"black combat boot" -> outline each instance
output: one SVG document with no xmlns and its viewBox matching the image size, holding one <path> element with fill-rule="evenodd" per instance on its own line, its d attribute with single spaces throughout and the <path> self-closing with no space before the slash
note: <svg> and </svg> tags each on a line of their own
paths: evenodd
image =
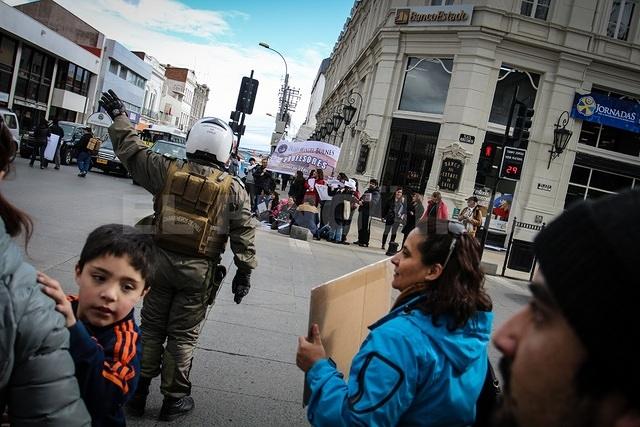
<svg viewBox="0 0 640 427">
<path fill-rule="evenodd" d="M 133 397 L 126 403 L 127 413 L 134 416 L 139 417 L 143 416 L 145 411 L 146 400 L 149 393 L 149 389 L 151 381 L 151 378 L 143 377 L 141 376 L 135 393 Z"/>
<path fill-rule="evenodd" d="M 185 415 L 194 409 L 194 399 L 190 396 L 185 396 L 181 398 L 173 398 L 165 395 L 159 416 L 159 421 L 171 421 L 181 416 Z"/>
</svg>

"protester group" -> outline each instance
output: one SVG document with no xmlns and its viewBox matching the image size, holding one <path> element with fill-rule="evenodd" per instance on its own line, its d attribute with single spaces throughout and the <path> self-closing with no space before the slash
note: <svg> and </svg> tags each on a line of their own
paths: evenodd
<svg viewBox="0 0 640 427">
<path fill-rule="evenodd" d="M 634 213 L 640 211 L 640 191 L 634 190 L 574 205 L 538 233 L 535 242 L 539 267 L 530 286 L 532 301 L 502 324 L 494 326 L 493 303 L 486 288 L 477 233 L 483 216 L 477 198 L 471 195 L 456 219 L 452 219 L 440 192 L 432 192 L 427 202 L 409 188 L 394 188 L 384 200 L 377 180 L 371 179 L 364 191 L 343 172 L 327 177 L 322 169 L 291 177 L 287 200 L 280 201 L 267 162 L 251 159 L 244 182 L 236 176 L 241 160 L 232 152 L 233 134 L 224 120 L 204 118 L 193 124 L 186 142 L 188 160 L 173 159 L 151 152 L 137 136 L 116 93 L 104 92 L 99 104 L 113 120 L 109 132 L 116 154 L 137 182 L 156 197 L 153 216 L 135 225 L 109 224 L 97 227 L 87 238 L 74 271 L 79 294 L 67 296 L 59 282 L 29 265 L 14 238 L 23 235 L 26 249 L 35 230 L 31 218 L 0 195 L 0 277 L 0 411 L 10 425 L 125 426 L 127 416 L 144 416 L 153 378 L 160 376 L 163 399 L 159 419 L 168 422 L 193 411 L 190 376 L 195 346 L 208 306 L 213 303 L 227 273 L 219 261 L 229 240 L 236 269 L 230 288 L 238 305 L 249 294 L 251 273 L 256 268 L 255 223 L 262 219 L 278 229 L 306 228 L 315 238 L 345 245 L 357 228 L 357 244 L 366 248 L 370 244 L 371 217 L 385 221 L 381 248 L 389 250 L 394 271 L 391 286 L 399 292 L 390 312 L 374 323 L 352 362 L 347 382 L 324 349 L 323 332 L 314 324 L 306 336 L 299 337 L 296 361 L 311 392 L 306 413 L 311 425 L 532 426 L 640 426 L 640 375 L 632 346 L 640 337 L 634 308 L 640 296 L 633 269 L 638 261 L 634 244 L 640 237 L 640 226 Z M 0 181 L 12 171 L 13 146 L 10 133 L 0 117 Z M 493 343 L 501 353 L 502 397 L 497 391 L 487 351 L 493 330 Z M 133 307 L 144 298 L 139 329 Z M 42 128 L 40 137 L 58 130 Z M 396 242 L 398 230 L 405 234 L 401 243 Z M 357 210 L 358 224 L 351 224 Z"/>
</svg>

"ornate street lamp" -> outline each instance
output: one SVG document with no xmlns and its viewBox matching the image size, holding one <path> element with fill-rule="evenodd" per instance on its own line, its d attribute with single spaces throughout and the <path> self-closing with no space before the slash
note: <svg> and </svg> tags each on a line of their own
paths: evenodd
<svg viewBox="0 0 640 427">
<path fill-rule="evenodd" d="M 568 143 L 571 137 L 573 132 L 566 129 L 568 122 L 569 118 L 569 114 L 567 111 L 563 111 L 559 117 L 556 124 L 554 126 L 554 137 L 553 144 L 551 150 L 549 150 L 550 156 L 548 166 L 548 170 L 550 167 L 551 161 L 556 158 L 565 150 Z M 566 113 L 566 119 L 564 116 Z"/>
<path fill-rule="evenodd" d="M 333 116 L 333 125 L 336 132 L 337 132 L 341 125 L 344 119 L 345 118 L 341 115 L 337 113 L 336 112 Z"/>
<path fill-rule="evenodd" d="M 334 127 L 333 121 L 331 119 L 327 119 L 325 122 L 325 125 L 327 129 L 327 134 L 330 135 L 333 133 Z"/>
<path fill-rule="evenodd" d="M 323 125 L 323 126 L 320 127 L 320 134 L 321 138 L 324 138 L 327 134 L 327 127 Z"/>
<path fill-rule="evenodd" d="M 356 120 L 356 126 L 359 119 L 360 111 L 362 104 L 362 97 L 359 93 L 352 91 L 347 98 L 347 104 L 344 105 L 343 110 L 343 114 L 345 125 L 348 126 L 350 125 L 357 110 L 358 112 L 358 116 Z M 358 107 L 353 107 L 359 97 L 359 101 Z"/>
</svg>

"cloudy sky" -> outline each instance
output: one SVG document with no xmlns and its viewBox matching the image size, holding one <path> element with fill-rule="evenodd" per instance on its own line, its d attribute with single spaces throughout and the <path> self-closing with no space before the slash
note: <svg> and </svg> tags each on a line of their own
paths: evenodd
<svg viewBox="0 0 640 427">
<path fill-rule="evenodd" d="M 253 68 L 255 78 L 260 81 L 254 112 L 245 122 L 247 129 L 240 146 L 268 149 L 275 120 L 266 113 L 276 114 L 278 108 L 277 94 L 284 77 L 284 63 L 276 53 L 258 46 L 258 42 L 265 42 L 281 53 L 287 61 L 291 87 L 299 88 L 302 96 L 292 120 L 291 130 L 295 132 L 302 123 L 307 111 L 311 87 L 321 60 L 329 56 L 353 4 L 353 0 L 181 0 L 54 0 L 110 38 L 117 40 L 131 50 L 143 51 L 155 57 L 162 63 L 194 69 L 198 82 L 207 84 L 212 90 L 205 114 L 228 120 L 230 111 L 234 109 L 242 76 L 248 76 Z M 23 0 L 3 0 L 10 5 L 28 3 Z"/>
</svg>

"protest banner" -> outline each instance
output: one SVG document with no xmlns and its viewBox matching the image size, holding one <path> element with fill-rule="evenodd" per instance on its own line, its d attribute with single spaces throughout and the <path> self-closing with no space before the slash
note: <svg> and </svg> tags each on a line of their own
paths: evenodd
<svg viewBox="0 0 640 427">
<path fill-rule="evenodd" d="M 291 141 L 281 140 L 274 151 L 271 155 L 268 162 L 267 169 L 274 172 L 295 176 L 297 171 L 301 170 L 306 178 L 311 170 L 323 170 L 326 177 L 333 175 L 335 171 L 337 162 L 340 154 L 340 147 L 320 141 Z"/>
<path fill-rule="evenodd" d="M 327 356 L 332 358 L 340 372 L 348 379 L 351 362 L 369 332 L 368 327 L 389 312 L 392 304 L 392 291 L 391 284 L 393 277 L 393 266 L 387 258 L 311 289 L 309 320 L 309 328 L 314 322 L 319 325 L 322 340 Z M 309 391 L 306 386 L 302 402 L 307 403 L 309 396 Z"/>
</svg>

